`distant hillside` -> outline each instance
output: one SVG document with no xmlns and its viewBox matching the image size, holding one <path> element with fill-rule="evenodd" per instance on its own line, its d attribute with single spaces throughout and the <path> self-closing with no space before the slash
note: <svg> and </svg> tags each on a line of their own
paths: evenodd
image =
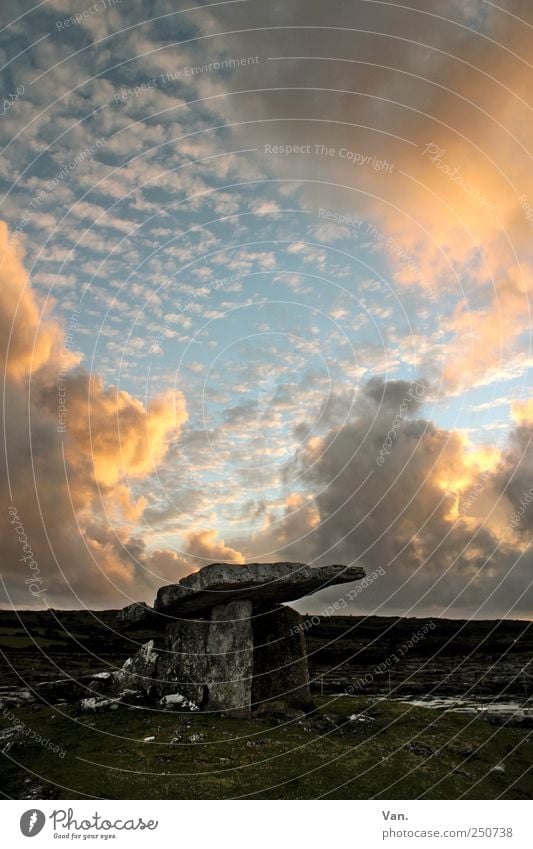
<svg viewBox="0 0 533 849">
<path fill-rule="evenodd" d="M 533 622 L 517 620 L 467 621 L 445 619 L 423 619 L 390 617 L 324 617 L 306 631 L 310 667 L 319 684 L 326 691 L 338 691 L 355 682 L 362 692 L 399 694 L 476 695 L 524 698 L 533 694 Z M 424 627 L 428 622 L 435 627 L 424 633 Z"/>
<path fill-rule="evenodd" d="M 350 686 L 357 692 L 405 694 L 482 695 L 522 698 L 533 694 L 533 626 L 529 621 L 472 621 L 386 617 L 315 617 L 304 617 L 311 674 L 314 690 L 338 691 Z M 21 678 L 28 683 L 80 674 L 118 666 L 152 635 L 151 629 L 118 622 L 117 611 L 0 611 L 0 665 L 2 686 L 21 685 Z"/>
</svg>

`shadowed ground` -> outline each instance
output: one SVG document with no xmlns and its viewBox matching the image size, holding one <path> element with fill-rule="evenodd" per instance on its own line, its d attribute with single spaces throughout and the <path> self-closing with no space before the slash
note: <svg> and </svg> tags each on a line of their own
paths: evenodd
<svg viewBox="0 0 533 849">
<path fill-rule="evenodd" d="M 524 730 L 494 726 L 478 718 L 413 707 L 405 704 L 359 697 L 332 701 L 319 697 L 317 710 L 303 718 L 286 719 L 266 718 L 250 720 L 215 718 L 206 714 L 181 714 L 118 710 L 89 716 L 71 708 L 16 711 L 17 717 L 64 749 L 64 758 L 33 742 L 14 744 L 2 761 L 2 789 L 9 798 L 82 798 L 89 794 L 99 798 L 199 798 L 222 799 L 239 797 L 303 799 L 319 797 L 364 799 L 373 798 L 529 798 L 533 798 L 533 742 Z M 143 742 L 146 737 L 155 737 L 155 741 Z"/>
</svg>

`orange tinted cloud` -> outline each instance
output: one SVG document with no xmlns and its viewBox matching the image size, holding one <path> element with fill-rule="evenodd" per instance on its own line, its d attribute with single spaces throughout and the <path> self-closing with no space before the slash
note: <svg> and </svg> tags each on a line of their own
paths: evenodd
<svg viewBox="0 0 533 849">
<path fill-rule="evenodd" d="M 60 325 L 44 315 L 30 286 L 29 279 L 22 263 L 22 249 L 20 243 L 9 234 L 7 225 L 0 220 L 0 335 L 2 339 L 1 358 L 2 364 L 10 378 L 19 379 L 39 369 L 62 356 L 64 366 L 68 368 L 76 364 L 80 359 L 74 354 L 66 351 L 63 346 L 64 335 Z"/>
<path fill-rule="evenodd" d="M 67 451 L 69 460 L 74 467 L 81 463 L 91 467 L 96 481 L 106 487 L 112 487 L 125 478 L 141 478 L 155 471 L 167 451 L 170 439 L 177 434 L 179 427 L 188 419 L 183 395 L 170 392 L 156 398 L 145 406 L 140 400 L 124 390 L 119 390 L 114 386 L 104 387 L 101 377 L 78 370 L 65 379 L 68 411 L 67 425 L 68 441 Z M 54 401 L 49 390 L 48 398 L 50 406 Z"/>
<path fill-rule="evenodd" d="M 533 398 L 526 401 L 517 401 L 512 404 L 512 414 L 513 418 L 519 425 L 524 424 L 533 425 Z"/>
<path fill-rule="evenodd" d="M 190 555 L 201 560 L 200 567 L 206 563 L 218 561 L 225 562 L 244 563 L 245 559 L 242 553 L 226 545 L 224 540 L 217 540 L 217 530 L 200 530 L 189 532 L 186 537 L 185 552 Z"/>
<path fill-rule="evenodd" d="M 418 0 L 409 4 L 398 2 L 354 4 L 333 0 L 326 6 L 316 0 L 299 0 L 276 10 L 276 29 L 268 30 L 269 13 L 261 6 L 248 10 L 258 34 L 246 32 L 247 50 L 261 44 L 261 53 L 283 58 L 248 71 L 260 91 L 227 101 L 227 107 L 246 113 L 247 122 L 237 131 L 261 150 L 266 140 L 328 148 L 332 154 L 286 157 L 264 156 L 265 166 L 276 176 L 301 181 L 308 210 L 323 208 L 372 222 L 377 229 L 369 240 L 377 250 L 386 251 L 400 299 L 406 287 L 416 287 L 422 305 L 437 314 L 427 297 L 432 291 L 447 314 L 460 304 L 449 325 L 443 361 L 431 364 L 433 374 L 443 368 L 447 388 L 460 389 L 498 374 L 502 359 L 512 358 L 529 315 L 530 271 L 532 258 L 533 172 L 530 145 L 533 72 L 530 61 L 533 38 L 530 0 L 513 0 L 512 13 L 493 4 Z M 233 31 L 240 12 L 227 6 L 209 10 L 225 31 Z M 479 345 L 465 341 L 465 326 L 479 334 Z M 231 36 L 232 45 L 244 36 Z"/>
<path fill-rule="evenodd" d="M 8 460 L 2 475 L 8 476 L 10 488 L 2 491 L 0 508 L 5 514 L 14 504 L 42 576 L 42 596 L 32 597 L 25 582 L 29 575 L 15 532 L 4 535 L 2 546 L 3 576 L 9 591 L 5 601 L 29 607 L 39 604 L 95 605 L 126 604 L 133 597 L 151 599 L 159 583 L 170 573 L 184 574 L 193 564 L 169 551 L 148 552 L 145 541 L 135 530 L 148 501 L 144 495 L 137 497 L 130 490 L 129 481 L 144 479 L 157 471 L 173 439 L 177 438 L 188 414 L 181 392 L 166 393 L 145 403 L 130 393 L 105 384 L 100 376 L 75 366 L 80 359 L 65 346 L 65 335 L 60 323 L 45 313 L 27 277 L 17 243 L 10 237 L 6 225 L 0 221 L 0 329 L 9 343 L 2 351 L 7 378 L 5 384 L 6 410 L 5 425 L 6 445 L 0 461 Z M 65 426 L 58 429 L 58 374 L 61 378 L 64 405 L 67 409 Z M 31 377 L 31 395 L 27 390 Z"/>
</svg>

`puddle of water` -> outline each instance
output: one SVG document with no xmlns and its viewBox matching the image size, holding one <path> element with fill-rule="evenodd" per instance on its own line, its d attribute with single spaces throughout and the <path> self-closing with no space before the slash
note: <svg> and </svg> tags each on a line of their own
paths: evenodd
<svg viewBox="0 0 533 849">
<path fill-rule="evenodd" d="M 517 701 L 496 701 L 491 697 L 471 699 L 454 697 L 418 697 L 406 695 L 392 700 L 417 707 L 473 715 L 484 717 L 498 716 L 504 719 L 511 717 L 515 720 L 528 719 L 533 720 L 533 703 L 530 699 L 527 703 L 521 703 Z M 387 696 L 374 696 L 375 701 L 387 700 Z M 336 693 L 335 698 L 347 696 L 347 693 Z"/>
<path fill-rule="evenodd" d="M 514 701 L 495 701 L 488 699 L 465 699 L 450 697 L 413 698 L 406 696 L 397 701 L 414 706 L 448 711 L 458 713 L 475 714 L 491 716 L 511 716 L 519 719 L 527 717 L 533 718 L 533 704 L 525 704 Z"/>
</svg>

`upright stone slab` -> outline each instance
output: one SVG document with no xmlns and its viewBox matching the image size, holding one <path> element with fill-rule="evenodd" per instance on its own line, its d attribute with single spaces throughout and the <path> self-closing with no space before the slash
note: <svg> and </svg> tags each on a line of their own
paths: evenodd
<svg viewBox="0 0 533 849">
<path fill-rule="evenodd" d="M 252 625 L 252 601 L 244 600 L 216 606 L 212 609 L 207 644 L 207 689 L 204 707 L 209 710 L 228 712 L 233 716 L 249 717 L 251 711 L 254 644 Z"/>
<path fill-rule="evenodd" d="M 271 710 L 282 710 L 288 708 L 308 710 L 312 708 L 313 704 L 310 692 L 307 654 L 301 616 L 291 608 L 279 606 L 275 608 L 262 610 L 255 608 L 252 622 L 254 642 L 254 660 L 252 694 L 252 711 L 259 713 Z"/>
<path fill-rule="evenodd" d="M 163 648 L 160 652 L 157 668 L 158 686 L 158 694 L 160 698 L 182 696 L 187 703 L 202 708 L 206 701 L 208 677 L 207 647 L 210 623 L 206 620 L 178 619 L 167 626 Z"/>
<path fill-rule="evenodd" d="M 245 717 L 250 716 L 252 687 L 253 659 L 252 602 L 244 600 L 216 606 L 207 620 L 179 619 L 168 625 L 161 640 L 145 643 L 133 658 L 128 659 L 116 677 L 115 691 L 138 690 L 149 700 L 158 700 L 164 704 L 222 712 L 232 716 Z"/>
</svg>

